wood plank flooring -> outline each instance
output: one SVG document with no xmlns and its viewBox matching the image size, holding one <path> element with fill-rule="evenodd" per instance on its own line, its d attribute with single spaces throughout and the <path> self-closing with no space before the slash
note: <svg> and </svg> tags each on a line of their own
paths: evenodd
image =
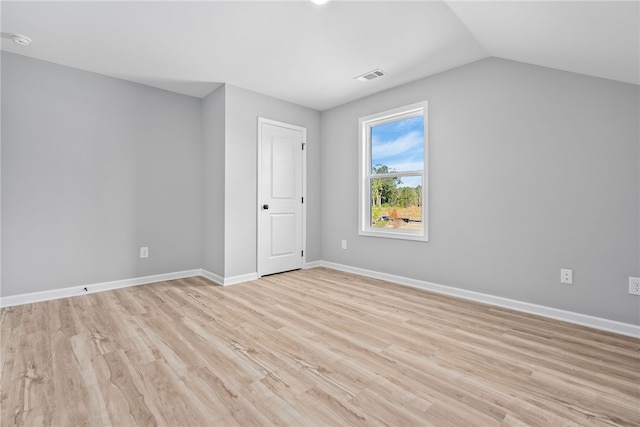
<svg viewBox="0 0 640 427">
<path fill-rule="evenodd" d="M 175 426 L 376 426 L 432 426 L 613 425 L 640 426 L 640 340 L 326 269 L 318 268 L 266 277 L 253 282 L 222 288 L 202 278 L 191 278 L 3 309 L 1 319 L 0 425 L 115 426 L 152 425 Z"/>
</svg>

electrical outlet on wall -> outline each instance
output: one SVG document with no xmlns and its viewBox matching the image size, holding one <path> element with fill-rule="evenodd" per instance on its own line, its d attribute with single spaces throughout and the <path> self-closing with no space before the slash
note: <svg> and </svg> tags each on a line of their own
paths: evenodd
<svg viewBox="0 0 640 427">
<path fill-rule="evenodd" d="M 342 240 L 341 244 L 341 248 L 343 249 L 347 249 L 347 240 Z"/>
<path fill-rule="evenodd" d="M 149 248 L 147 247 L 140 247 L 140 258 L 148 258 L 149 256 Z"/>
<path fill-rule="evenodd" d="M 640 278 L 636 277 L 629 277 L 629 294 L 638 295 L 640 295 Z"/>
<path fill-rule="evenodd" d="M 570 269 L 561 269 L 561 283 L 566 284 L 572 284 L 573 279 L 572 270 Z"/>
</svg>

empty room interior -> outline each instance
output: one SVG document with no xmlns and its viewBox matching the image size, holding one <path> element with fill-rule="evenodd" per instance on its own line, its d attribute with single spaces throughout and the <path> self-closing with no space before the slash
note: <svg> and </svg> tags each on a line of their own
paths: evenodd
<svg viewBox="0 0 640 427">
<path fill-rule="evenodd" d="M 640 426 L 640 1 L 122 1 L 1 1 L 0 426 L 271 426 Z"/>
</svg>

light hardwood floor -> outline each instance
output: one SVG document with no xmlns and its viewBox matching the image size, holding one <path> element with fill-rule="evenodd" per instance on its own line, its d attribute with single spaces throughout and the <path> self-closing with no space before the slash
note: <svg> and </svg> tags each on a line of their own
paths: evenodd
<svg viewBox="0 0 640 427">
<path fill-rule="evenodd" d="M 193 426 L 274 425 L 305 426 L 379 425 L 434 425 L 488 426 L 640 425 L 640 340 L 321 268 L 265 277 L 257 281 L 221 288 L 202 278 L 185 279 L 3 309 L 1 320 L 1 425 L 118 426 L 141 425 Z"/>
</svg>

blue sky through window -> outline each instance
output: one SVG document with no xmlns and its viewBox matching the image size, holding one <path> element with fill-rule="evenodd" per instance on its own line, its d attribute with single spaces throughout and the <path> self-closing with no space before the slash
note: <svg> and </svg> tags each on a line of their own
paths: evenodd
<svg viewBox="0 0 640 427">
<path fill-rule="evenodd" d="M 390 172 L 419 171 L 424 169 L 424 116 L 419 116 L 399 120 L 371 127 L 371 164 L 372 170 L 377 165 L 387 165 Z M 421 177 L 403 177 L 401 186 L 412 186 L 421 185 Z"/>
</svg>

